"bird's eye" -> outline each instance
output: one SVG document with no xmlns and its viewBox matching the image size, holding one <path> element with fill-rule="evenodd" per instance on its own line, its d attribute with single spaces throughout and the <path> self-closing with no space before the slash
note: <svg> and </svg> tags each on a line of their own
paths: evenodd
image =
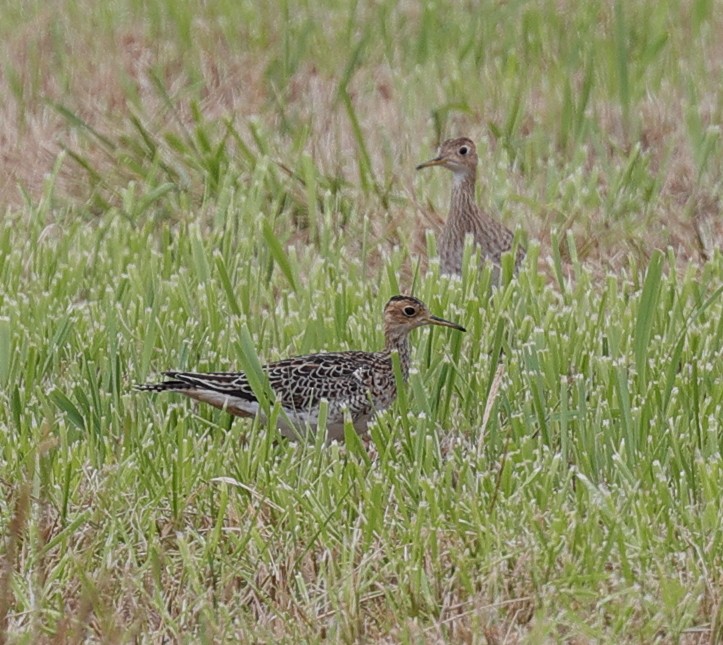
<svg viewBox="0 0 723 645">
<path fill-rule="evenodd" d="M 459 149 L 459 153 L 462 155 L 466 155 L 469 151 L 468 147 L 467 146 L 463 146 Z"/>
<path fill-rule="evenodd" d="M 403 309 L 403 313 L 407 316 L 409 317 L 413 316 L 416 312 L 415 308 L 411 306 L 408 306 Z"/>
</svg>

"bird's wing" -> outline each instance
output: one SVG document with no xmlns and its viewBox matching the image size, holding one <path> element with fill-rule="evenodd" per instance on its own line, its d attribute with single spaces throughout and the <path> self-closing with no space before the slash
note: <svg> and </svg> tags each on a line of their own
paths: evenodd
<svg viewBox="0 0 723 645">
<path fill-rule="evenodd" d="M 276 399 L 284 406 L 295 409 L 307 409 L 317 404 L 322 399 L 340 402 L 366 396 L 373 382 L 375 355 L 365 352 L 318 353 L 286 359 L 263 366 Z M 200 373 L 172 371 L 163 373 L 170 380 L 154 385 L 142 386 L 142 389 L 157 391 L 170 390 L 206 390 L 253 402 L 257 399 L 244 373 L 233 372 Z"/>
<path fill-rule="evenodd" d="M 324 353 L 298 357 L 277 362 L 266 367 L 269 383 L 281 404 L 296 409 L 306 409 L 317 405 L 321 399 L 340 403 L 355 399 L 366 398 L 373 381 L 374 361 L 373 355 L 365 352 L 345 352 L 341 353 Z"/>
<path fill-rule="evenodd" d="M 502 254 L 511 250 L 515 240 L 515 234 L 501 222 L 491 217 L 482 210 L 477 208 L 478 216 L 475 220 L 474 233 L 475 242 L 480 245 L 485 254 L 491 259 L 493 263 L 499 265 L 502 259 Z M 517 249 L 517 253 L 515 257 L 515 264 L 519 265 L 525 257 L 525 248 L 520 244 Z"/>
</svg>

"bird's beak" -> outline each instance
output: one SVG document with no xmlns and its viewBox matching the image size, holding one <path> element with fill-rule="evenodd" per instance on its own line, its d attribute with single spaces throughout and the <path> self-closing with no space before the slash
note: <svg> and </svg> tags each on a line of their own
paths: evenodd
<svg viewBox="0 0 723 645">
<path fill-rule="evenodd" d="M 441 165 L 445 162 L 444 158 L 439 156 L 427 161 L 422 163 L 416 166 L 416 170 L 418 170 L 429 167 Z"/>
<path fill-rule="evenodd" d="M 428 319 L 428 323 L 434 325 L 449 327 L 455 329 L 459 331 L 466 332 L 466 329 L 462 326 L 458 324 L 441 318 L 436 316 L 431 315 Z"/>
</svg>

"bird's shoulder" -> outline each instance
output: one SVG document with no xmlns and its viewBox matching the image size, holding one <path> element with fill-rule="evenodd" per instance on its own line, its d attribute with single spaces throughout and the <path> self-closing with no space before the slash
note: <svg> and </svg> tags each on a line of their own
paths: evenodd
<svg viewBox="0 0 723 645">
<path fill-rule="evenodd" d="M 270 385 L 282 403 L 290 407 L 301 408 L 317 405 L 322 398 L 331 401 L 345 401 L 367 398 L 369 389 L 373 387 L 375 376 L 385 366 L 383 354 L 358 351 L 347 352 L 329 352 L 289 358 L 270 364 L 265 367 Z"/>
<path fill-rule="evenodd" d="M 270 380 L 274 377 L 287 378 L 331 379 L 348 377 L 369 370 L 376 370 L 383 360 L 381 354 L 376 352 L 351 351 L 343 352 L 326 352 L 293 357 L 285 359 L 266 365 L 265 368 Z"/>
</svg>

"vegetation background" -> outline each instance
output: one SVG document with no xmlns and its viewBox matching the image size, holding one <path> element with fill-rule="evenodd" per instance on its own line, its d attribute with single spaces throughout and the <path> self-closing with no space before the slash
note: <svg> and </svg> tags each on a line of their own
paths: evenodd
<svg viewBox="0 0 723 645">
<path fill-rule="evenodd" d="M 715 0 L 327 2 L 48 0 L 2 3 L 0 109 L 0 638 L 16 642 L 135 641 L 714 643 L 723 638 L 723 280 L 720 142 L 723 10 Z M 373 431 L 374 460 L 359 446 L 290 445 L 262 426 L 181 400 L 133 393 L 132 386 L 168 368 L 224 370 L 283 355 L 381 345 L 380 311 L 389 295 L 414 289 L 438 314 L 465 323 L 468 334 L 416 333 L 418 370 Z M 480 147 L 480 202 L 528 240 L 529 262 L 516 280 L 489 294 L 489 274 L 471 260 L 462 280 L 439 277 L 434 235 L 445 214 L 450 178 L 441 172 L 414 173 L 443 137 L 469 135 Z M 493 379 L 501 354 L 506 368 L 501 381 Z"/>
</svg>

